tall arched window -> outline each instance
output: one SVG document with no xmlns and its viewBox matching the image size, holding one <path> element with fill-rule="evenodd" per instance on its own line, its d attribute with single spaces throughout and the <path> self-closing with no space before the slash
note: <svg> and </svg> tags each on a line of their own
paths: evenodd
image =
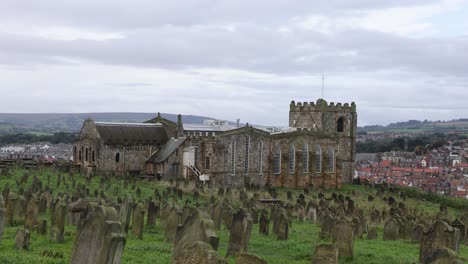
<svg viewBox="0 0 468 264">
<path fill-rule="evenodd" d="M 93 149 L 92 154 L 92 161 L 95 162 L 95 152 Z"/>
<path fill-rule="evenodd" d="M 77 149 L 75 145 L 73 148 L 73 155 L 75 156 L 73 156 L 75 160 L 78 158 L 77 155 Z"/>
<path fill-rule="evenodd" d="M 309 153 L 308 151 L 309 147 L 307 143 L 306 142 L 303 146 L 302 153 L 303 161 L 302 159 L 303 171 L 304 173 L 308 173 L 309 169 Z"/>
<path fill-rule="evenodd" d="M 277 146 L 275 147 L 274 156 L 274 173 L 276 174 L 280 174 L 281 172 L 281 151 L 279 147 Z"/>
<path fill-rule="evenodd" d="M 230 172 L 233 176 L 235 173 L 235 149 L 236 145 L 235 140 L 232 140 L 231 144 L 230 145 Z"/>
<path fill-rule="evenodd" d="M 259 142 L 258 151 L 258 171 L 259 173 L 263 173 L 263 141 L 261 141 Z"/>
<path fill-rule="evenodd" d="M 317 173 L 321 173 L 322 171 L 322 153 L 321 146 L 318 144 L 316 144 L 316 171 Z"/>
<path fill-rule="evenodd" d="M 294 174 L 295 172 L 295 148 L 293 144 L 291 144 L 289 148 L 289 172 L 290 174 Z"/>
<path fill-rule="evenodd" d="M 337 132 L 343 132 L 344 130 L 344 117 L 340 117 L 337 121 Z"/>
<path fill-rule="evenodd" d="M 88 148 L 85 148 L 85 161 L 88 161 L 88 152 L 89 152 Z"/>
<path fill-rule="evenodd" d="M 78 160 L 81 161 L 82 161 L 82 152 L 83 151 L 79 150 Z"/>
<path fill-rule="evenodd" d="M 328 171 L 330 172 L 334 172 L 335 168 L 335 162 L 334 149 L 331 145 L 328 150 Z"/>
<path fill-rule="evenodd" d="M 118 163 L 120 162 L 120 153 L 116 153 L 115 158 L 115 162 Z"/>
<path fill-rule="evenodd" d="M 249 170 L 249 162 L 250 144 L 250 137 L 246 135 L 245 140 L 244 158 L 244 174 L 248 174 Z"/>
</svg>

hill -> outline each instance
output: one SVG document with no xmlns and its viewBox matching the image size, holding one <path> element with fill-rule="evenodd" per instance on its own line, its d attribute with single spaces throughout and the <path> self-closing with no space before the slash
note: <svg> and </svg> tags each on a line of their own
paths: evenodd
<svg viewBox="0 0 468 264">
<path fill-rule="evenodd" d="M 445 121 L 430 121 L 426 120 L 422 121 L 416 120 L 408 120 L 410 121 L 392 123 L 386 126 L 376 125 L 360 127 L 359 126 L 358 131 L 363 132 L 401 132 L 424 133 L 463 133 L 468 134 L 468 119 L 455 119 L 457 120 Z"/>
<path fill-rule="evenodd" d="M 44 134 L 52 134 L 58 132 L 79 132 L 84 122 L 87 118 L 91 118 L 96 121 L 115 122 L 143 122 L 155 117 L 157 113 L 40 113 L 36 114 L 32 113 L 0 113 L 0 135 L 21 133 Z M 201 124 L 205 120 L 214 118 L 191 115 L 183 115 L 183 122 L 188 123 L 194 123 Z M 173 121 L 177 120 L 177 114 L 161 113 L 163 117 Z"/>
</svg>

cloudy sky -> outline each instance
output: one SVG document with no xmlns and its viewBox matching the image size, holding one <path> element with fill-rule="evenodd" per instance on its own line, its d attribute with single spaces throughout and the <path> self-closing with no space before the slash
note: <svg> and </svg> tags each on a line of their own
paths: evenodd
<svg viewBox="0 0 468 264">
<path fill-rule="evenodd" d="M 336 102 L 357 102 L 360 125 L 381 124 L 412 119 L 446 120 L 468 116 L 468 1 L 456 0 L 334 0 L 322 1 L 300 0 L 98 0 L 40 0 L 0 0 L 0 112 L 163 112 L 202 115 L 257 124 L 286 125 L 290 101 L 315 101 L 322 96 L 322 74 L 325 75 L 325 100 Z"/>
</svg>

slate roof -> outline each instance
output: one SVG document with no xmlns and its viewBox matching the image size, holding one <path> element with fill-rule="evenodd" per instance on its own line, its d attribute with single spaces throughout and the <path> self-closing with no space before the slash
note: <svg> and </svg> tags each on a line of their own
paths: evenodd
<svg viewBox="0 0 468 264">
<path fill-rule="evenodd" d="M 159 163 L 164 161 L 173 153 L 184 143 L 187 138 L 183 137 L 179 138 L 172 138 L 158 151 L 151 156 L 147 161 L 147 162 L 152 163 Z"/>
<path fill-rule="evenodd" d="M 96 122 L 96 128 L 100 136 L 106 145 L 121 145 L 125 146 L 146 145 L 162 145 L 166 143 L 168 139 L 168 137 L 165 130 L 161 124 L 130 123 L 118 123 Z"/>
</svg>

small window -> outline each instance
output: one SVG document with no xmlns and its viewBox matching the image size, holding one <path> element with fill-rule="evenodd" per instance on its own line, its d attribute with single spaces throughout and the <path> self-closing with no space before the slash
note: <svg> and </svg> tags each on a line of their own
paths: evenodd
<svg viewBox="0 0 468 264">
<path fill-rule="evenodd" d="M 322 153 L 321 147 L 318 143 L 316 146 L 316 171 L 317 173 L 321 173 L 322 171 Z"/>
<path fill-rule="evenodd" d="M 344 118 L 342 117 L 340 117 L 337 122 L 337 132 L 343 132 L 344 130 Z"/>
<path fill-rule="evenodd" d="M 275 147 L 274 158 L 274 173 L 276 174 L 280 174 L 281 172 L 281 151 L 279 147 L 277 146 Z"/>
<path fill-rule="evenodd" d="M 116 163 L 119 163 L 120 161 L 120 153 L 116 153 L 115 159 Z"/>
<path fill-rule="evenodd" d="M 306 142 L 303 146 L 302 152 L 303 162 L 302 160 L 303 166 L 303 173 L 308 173 L 309 171 L 309 153 L 308 151 L 309 147 L 307 143 Z"/>
<path fill-rule="evenodd" d="M 295 148 L 293 144 L 291 144 L 289 148 L 289 172 L 290 174 L 294 174 L 295 172 Z"/>
<path fill-rule="evenodd" d="M 205 169 L 208 170 L 210 169 L 210 158 L 211 157 L 207 156 L 205 158 Z"/>
</svg>

